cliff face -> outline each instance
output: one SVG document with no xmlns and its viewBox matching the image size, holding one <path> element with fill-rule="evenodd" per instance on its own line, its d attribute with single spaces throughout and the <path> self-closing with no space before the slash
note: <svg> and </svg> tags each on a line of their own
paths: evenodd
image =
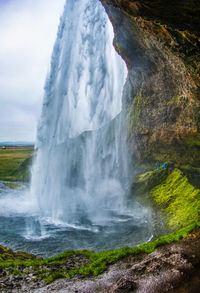
<svg viewBox="0 0 200 293">
<path fill-rule="evenodd" d="M 181 1 L 159 0 L 151 1 L 101 0 L 113 25 L 115 34 L 114 44 L 116 49 L 125 61 L 128 68 L 128 76 L 124 91 L 123 101 L 129 122 L 128 136 L 131 153 L 136 162 L 162 161 L 187 163 L 195 165 L 200 164 L 200 57 L 200 32 L 199 28 L 200 10 L 200 1 L 185 0 Z"/>
</svg>

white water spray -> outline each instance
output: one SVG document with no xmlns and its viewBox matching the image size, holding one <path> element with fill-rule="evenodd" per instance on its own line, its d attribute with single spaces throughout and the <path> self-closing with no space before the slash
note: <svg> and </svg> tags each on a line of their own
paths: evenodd
<svg viewBox="0 0 200 293">
<path fill-rule="evenodd" d="M 98 0 L 66 0 L 66 4 L 59 28 L 51 63 L 51 69 L 46 81 L 44 102 L 41 118 L 38 129 L 37 152 L 32 175 L 31 190 L 11 190 L 0 182 L 0 243 L 15 250 L 25 250 L 45 257 L 54 255 L 69 249 L 113 249 L 128 245 L 135 245 L 148 240 L 152 237 L 151 215 L 148 210 L 132 200 L 128 202 L 126 197 L 127 179 L 132 174 L 128 166 L 126 143 L 126 131 L 125 120 L 121 111 L 122 92 L 127 72 L 125 64 L 112 46 L 113 30 L 104 9 Z"/>
<path fill-rule="evenodd" d="M 81 223 L 89 221 L 104 222 L 106 215 L 106 209 L 120 209 L 124 192 L 118 177 L 119 160 L 121 160 L 119 152 L 119 121 L 111 126 L 106 125 L 121 112 L 121 104 L 122 92 L 127 72 L 125 64 L 116 52 L 112 44 L 113 38 L 113 30 L 108 18 L 101 4 L 96 0 L 67 0 L 61 21 L 51 61 L 51 70 L 46 82 L 43 109 L 38 131 L 38 148 L 36 161 L 34 166 L 32 182 L 32 193 L 37 197 L 41 216 L 55 223 Z"/>
</svg>

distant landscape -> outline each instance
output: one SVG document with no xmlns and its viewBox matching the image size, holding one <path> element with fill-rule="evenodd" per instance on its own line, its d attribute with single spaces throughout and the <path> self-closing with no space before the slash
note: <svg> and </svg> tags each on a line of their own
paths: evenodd
<svg viewBox="0 0 200 293">
<path fill-rule="evenodd" d="M 13 142 L 9 142 L 7 143 L 0 143 L 0 180 L 9 181 L 19 181 L 28 182 L 30 178 L 30 168 L 34 151 L 34 145 L 30 144 L 31 143 Z"/>
<path fill-rule="evenodd" d="M 14 142 L 7 141 L 5 142 L 0 142 L 0 146 L 33 146 L 34 148 L 34 142 L 26 142 L 22 141 Z"/>
</svg>

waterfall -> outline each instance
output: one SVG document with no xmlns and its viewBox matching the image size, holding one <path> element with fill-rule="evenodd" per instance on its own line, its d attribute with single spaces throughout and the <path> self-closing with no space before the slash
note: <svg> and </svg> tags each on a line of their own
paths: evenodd
<svg viewBox="0 0 200 293">
<path fill-rule="evenodd" d="M 148 208 L 143 207 L 128 193 L 131 177 L 133 173 L 126 142 L 126 115 L 122 109 L 122 102 L 123 88 L 127 73 L 125 64 L 112 45 L 113 39 L 113 29 L 104 9 L 99 0 L 67 0 L 61 19 L 51 61 L 51 68 L 46 80 L 43 106 L 38 128 L 35 156 L 32 172 L 31 188 L 27 187 L 23 190 L 12 190 L 0 183 L 0 239 L 2 245 L 8 246 L 14 250 L 28 251 L 43 257 L 53 256 L 68 249 L 89 249 L 96 250 L 115 249 L 120 247 L 137 245 L 152 238 L 153 232 L 152 214 Z"/>
<path fill-rule="evenodd" d="M 39 210 L 39 216 L 54 223 L 66 223 L 70 225 L 77 225 L 91 223 L 103 223 L 109 219 L 111 213 L 115 211 L 119 213 L 123 210 L 124 190 L 122 177 L 125 177 L 126 169 L 126 155 L 125 144 L 121 136 L 121 119 L 120 114 L 122 106 L 122 93 L 127 73 L 125 64 L 113 47 L 113 29 L 104 9 L 98 0 L 67 0 L 60 23 L 51 61 L 51 68 L 46 80 L 44 101 L 41 118 L 38 129 L 37 146 L 37 154 L 33 169 L 31 192 L 37 199 Z"/>
</svg>

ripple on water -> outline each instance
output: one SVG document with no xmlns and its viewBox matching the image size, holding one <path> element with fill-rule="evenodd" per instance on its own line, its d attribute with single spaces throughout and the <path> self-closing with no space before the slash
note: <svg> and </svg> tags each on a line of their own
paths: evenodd
<svg viewBox="0 0 200 293">
<path fill-rule="evenodd" d="M 109 210 L 110 216 L 102 220 L 101 224 L 93 222 L 81 223 L 65 223 L 61 221 L 54 221 L 49 218 L 41 218 L 38 216 L 36 203 L 32 201 L 28 191 L 21 191 L 19 190 L 9 191 L 0 184 L 0 243 L 15 250 L 22 250 L 31 252 L 44 257 L 49 257 L 70 249 L 80 250 L 81 249 L 103 250 L 116 249 L 125 246 L 133 246 L 149 240 L 152 236 L 151 217 L 148 211 L 136 203 L 126 214 L 117 214 L 116 211 Z"/>
</svg>

